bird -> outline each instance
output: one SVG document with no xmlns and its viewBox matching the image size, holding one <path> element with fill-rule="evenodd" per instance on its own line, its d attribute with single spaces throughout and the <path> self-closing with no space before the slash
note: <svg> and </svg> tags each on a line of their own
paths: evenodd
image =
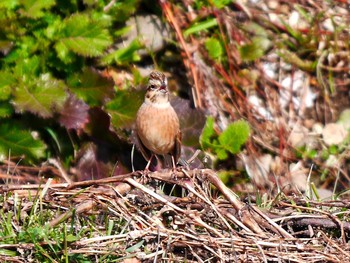
<svg viewBox="0 0 350 263">
<path fill-rule="evenodd" d="M 149 76 L 146 94 L 143 102 L 136 115 L 136 136 L 138 147 L 146 161 L 148 162 L 144 170 L 148 170 L 154 156 L 162 156 L 171 155 L 173 169 L 175 169 L 181 153 L 181 135 L 179 119 L 176 112 L 169 102 L 169 93 L 166 76 L 161 71 L 152 71 Z"/>
</svg>

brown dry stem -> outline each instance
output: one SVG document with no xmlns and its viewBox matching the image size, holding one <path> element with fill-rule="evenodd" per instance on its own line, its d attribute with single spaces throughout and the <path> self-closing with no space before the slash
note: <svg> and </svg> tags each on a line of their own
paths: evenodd
<svg viewBox="0 0 350 263">
<path fill-rule="evenodd" d="M 299 206 L 275 200 L 282 214 L 283 209 L 293 211 L 298 210 L 318 214 L 311 220 L 311 214 L 300 213 L 277 217 L 262 211 L 256 206 L 244 204 L 236 195 L 221 182 L 213 170 L 203 169 L 201 170 L 186 170 L 154 172 L 147 173 L 149 184 L 141 184 L 142 173 L 138 172 L 103 179 L 67 184 L 56 184 L 50 181 L 42 185 L 5 185 L 0 187 L 0 193 L 9 196 L 4 205 L 8 209 L 16 210 L 10 196 L 16 196 L 22 200 L 23 210 L 35 209 L 40 206 L 50 210 L 55 214 L 60 211 L 46 226 L 53 228 L 58 228 L 65 224 L 69 224 L 73 217 L 85 217 L 89 215 L 108 215 L 108 221 L 125 223 L 119 226 L 124 230 L 105 235 L 101 232 L 103 225 L 99 226 L 99 231 L 92 237 L 76 241 L 69 245 L 71 253 L 83 253 L 87 255 L 105 254 L 117 256 L 128 256 L 127 249 L 143 241 L 143 246 L 132 253 L 134 257 L 142 261 L 150 261 L 156 257 L 160 260 L 200 261 L 209 258 L 223 262 L 257 262 L 275 260 L 294 262 L 336 262 L 349 260 L 350 248 L 346 244 L 326 235 L 325 231 L 338 230 L 342 239 L 349 235 L 349 228 L 347 222 L 342 222 L 330 213 L 321 213 L 316 202 L 308 202 L 308 209 L 302 206 L 303 200 L 298 200 Z M 186 191 L 182 197 L 172 196 L 163 191 L 162 186 L 169 184 Z M 31 196 L 38 196 L 38 199 L 31 203 L 25 201 L 28 197 L 28 191 Z M 344 202 L 329 201 L 335 207 L 347 206 Z M 213 197 L 213 187 L 215 187 L 217 197 Z M 29 249 L 33 248 L 33 244 L 25 244 Z M 0 249 L 10 247 L 0 244 Z M 304 238 L 297 237 L 303 232 Z M 18 193 L 15 195 L 8 195 L 8 193 Z M 301 227 L 302 232 L 296 232 Z M 329 252 L 324 252 L 326 247 Z"/>
</svg>

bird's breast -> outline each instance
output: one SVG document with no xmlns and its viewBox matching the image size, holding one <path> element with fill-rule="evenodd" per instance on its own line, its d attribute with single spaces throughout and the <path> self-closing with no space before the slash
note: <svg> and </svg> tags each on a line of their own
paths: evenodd
<svg viewBox="0 0 350 263">
<path fill-rule="evenodd" d="M 151 151 L 157 154 L 166 154 L 172 151 L 175 143 L 175 138 L 179 132 L 179 121 L 176 113 L 170 104 L 168 107 L 162 108 L 153 106 L 149 104 L 144 103 L 140 108 L 137 114 L 136 124 L 136 128 L 138 135 L 145 147 L 146 147 Z"/>
</svg>

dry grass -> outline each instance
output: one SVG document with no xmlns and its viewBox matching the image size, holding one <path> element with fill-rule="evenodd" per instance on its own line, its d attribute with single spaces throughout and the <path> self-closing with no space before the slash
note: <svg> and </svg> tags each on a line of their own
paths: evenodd
<svg viewBox="0 0 350 263">
<path fill-rule="evenodd" d="M 116 177 L 75 183 L 53 183 L 51 179 L 42 184 L 21 185 L 7 184 L 0 187 L 2 224 L 3 232 L 10 231 L 10 235 L 1 235 L 0 258 L 8 262 L 48 261 L 53 260 L 57 262 L 65 259 L 71 262 L 87 262 L 91 261 L 106 262 L 129 260 L 148 262 L 273 262 L 345 262 L 350 260 L 350 248 L 347 243 L 350 227 L 349 223 L 345 222 L 348 217 L 346 208 L 350 205 L 344 201 L 310 201 L 303 197 L 287 197 L 280 195 L 266 203 L 241 202 L 234 193 L 221 183 L 214 171 L 208 169 L 187 171 L 179 169 L 177 172 L 167 171 L 144 174 L 137 172 Z M 37 227 L 42 228 L 45 234 L 38 231 L 32 240 L 23 238 L 25 232 L 28 236 Z M 16 256 L 6 256 L 4 252 L 15 252 Z M 164 185 L 171 186 L 171 191 Z"/>
<path fill-rule="evenodd" d="M 215 118 L 218 131 L 224 130 L 227 124 L 239 118 L 247 119 L 252 129 L 252 135 L 244 153 L 243 164 L 253 183 L 253 191 L 245 184 L 232 186 L 250 195 L 239 198 L 217 178 L 218 171 L 208 169 L 168 171 L 145 174 L 137 172 L 99 180 L 71 183 L 63 170 L 47 165 L 40 168 L 20 166 L 5 162 L 1 169 L 0 178 L 5 182 L 0 187 L 0 261 L 8 262 L 247 262 L 350 262 L 349 231 L 349 202 L 334 195 L 327 201 L 311 198 L 311 194 L 292 193 L 284 187 L 294 179 L 290 164 L 299 163 L 306 175 L 315 174 L 319 179 L 319 188 L 335 189 L 338 182 L 342 190 L 348 188 L 349 181 L 348 172 L 349 147 L 345 145 L 336 149 L 337 166 L 327 166 L 321 154 L 327 147 L 319 137 L 312 149 L 317 154 L 310 157 L 305 149 L 297 149 L 289 142 L 289 136 L 297 124 L 311 130 L 310 122 L 323 124 L 336 121 L 340 111 L 348 105 L 349 71 L 349 31 L 347 26 L 350 20 L 347 1 L 322 1 L 297 0 L 293 1 L 258 1 L 257 5 L 250 1 L 235 1 L 227 8 L 189 8 L 195 1 L 159 1 L 165 18 L 173 28 L 180 48 L 188 79 L 192 80 L 195 104 Z M 242 61 L 239 47 L 252 43 L 253 38 L 262 34 L 271 44 L 260 58 Z M 209 56 L 203 41 L 213 36 L 223 41 L 224 59 L 215 61 Z M 252 165 L 266 152 L 276 161 L 261 181 Z M 197 21 L 202 21 L 209 17 L 217 19 L 217 27 L 204 30 L 185 37 L 182 33 Z M 305 97 L 306 87 L 319 95 L 311 109 L 306 106 Z M 303 76 L 303 89 L 294 92 L 293 84 L 298 74 Z M 300 14 L 299 25 L 289 26 L 290 14 Z M 248 98 L 256 95 L 262 104 L 253 106 Z M 326 29 L 327 21 L 334 21 L 334 30 Z M 273 67 L 274 76 L 267 74 L 266 65 Z M 280 83 L 288 76 L 291 80 L 290 86 Z M 279 98 L 287 96 L 286 105 L 281 105 Z M 64 178 L 65 183 L 44 178 Z M 270 117 L 262 114 L 259 108 L 264 108 Z M 307 190 L 316 194 L 309 183 Z M 252 24 L 261 26 L 259 30 L 252 28 Z M 222 165 L 233 165 L 228 161 Z"/>
</svg>

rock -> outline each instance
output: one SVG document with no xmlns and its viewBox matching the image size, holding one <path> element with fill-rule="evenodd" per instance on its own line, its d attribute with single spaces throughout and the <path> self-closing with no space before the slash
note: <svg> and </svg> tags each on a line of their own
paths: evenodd
<svg viewBox="0 0 350 263">
<path fill-rule="evenodd" d="M 346 137 L 347 137 L 348 133 L 342 124 L 334 123 L 328 123 L 324 128 L 322 132 L 322 136 L 324 141 L 326 145 L 330 146 L 331 145 L 338 145 L 343 142 Z"/>
<path fill-rule="evenodd" d="M 117 47 L 122 48 L 129 45 L 135 38 L 139 37 L 141 41 L 145 46 L 145 48 L 139 51 L 139 55 L 143 56 L 148 54 L 151 52 L 156 52 L 164 48 L 166 43 L 166 39 L 170 38 L 169 28 L 168 28 L 166 23 L 162 22 L 158 16 L 154 15 L 138 15 L 130 18 L 126 23 L 131 29 L 125 36 L 126 39 L 121 43 L 117 44 Z"/>
<path fill-rule="evenodd" d="M 328 200 L 332 200 L 333 194 L 333 192 L 327 189 L 323 189 L 319 188 L 317 190 L 318 197 L 319 195 L 319 200 L 324 200 L 322 201 Z M 315 199 L 317 198 L 312 198 Z"/>
<path fill-rule="evenodd" d="M 296 124 L 291 132 L 289 136 L 288 141 L 293 147 L 301 147 L 305 145 L 306 143 L 306 137 L 307 137 L 309 132 L 308 129 L 300 125 Z"/>
<path fill-rule="evenodd" d="M 250 104 L 251 105 L 257 110 L 260 116 L 256 116 L 259 118 L 261 115 L 265 120 L 269 120 L 273 121 L 273 119 L 272 115 L 264 105 L 263 101 L 256 95 L 252 95 L 248 97 L 248 100 Z"/>
<path fill-rule="evenodd" d="M 267 6 L 271 9 L 277 9 L 279 6 L 280 5 L 278 1 L 274 0 L 271 0 L 267 2 Z"/>
<path fill-rule="evenodd" d="M 243 154 L 242 153 L 241 157 L 243 161 L 248 175 L 256 185 L 261 186 L 268 184 L 272 184 L 271 183 L 268 178 L 271 170 L 272 156 L 269 154 L 265 154 L 261 156 L 257 157 L 248 156 Z"/>
<path fill-rule="evenodd" d="M 337 123 L 339 123 L 343 125 L 346 130 L 349 130 L 350 128 L 350 109 L 345 109 L 340 115 L 339 119 Z"/>
<path fill-rule="evenodd" d="M 317 122 L 318 123 L 316 123 L 312 126 L 312 130 L 315 134 L 320 135 L 322 134 L 323 130 L 323 126 L 322 124 Z"/>
<path fill-rule="evenodd" d="M 305 192 L 307 187 L 307 174 L 308 170 L 304 167 L 301 161 L 297 162 L 299 163 L 292 163 L 289 168 L 290 172 L 291 182 L 294 186 L 297 189 L 302 192 Z"/>
</svg>

